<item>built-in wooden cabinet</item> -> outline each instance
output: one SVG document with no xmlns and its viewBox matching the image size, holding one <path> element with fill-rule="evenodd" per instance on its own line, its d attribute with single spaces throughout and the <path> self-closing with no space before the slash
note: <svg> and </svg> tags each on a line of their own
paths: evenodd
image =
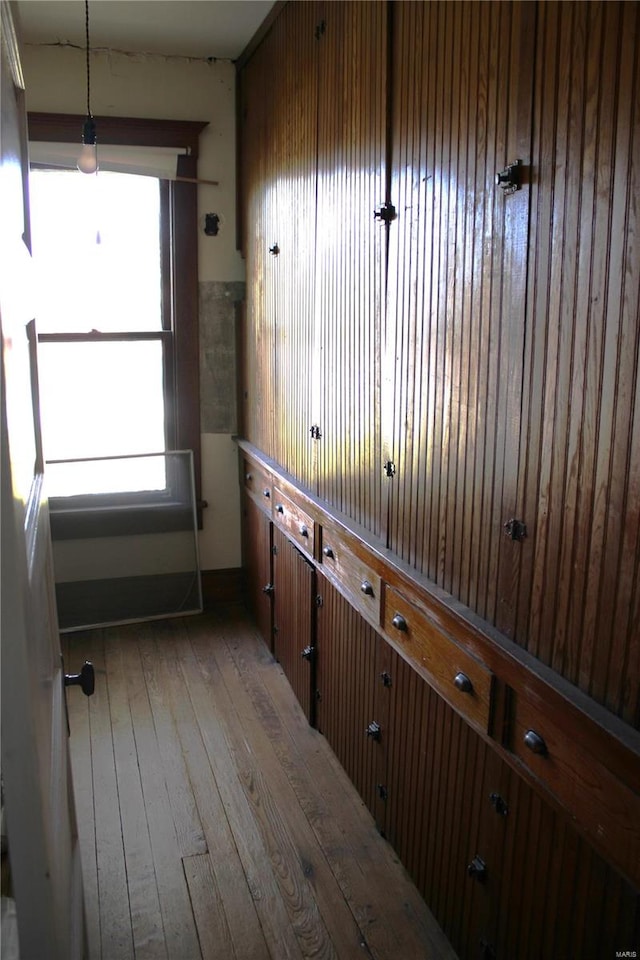
<svg viewBox="0 0 640 960">
<path fill-rule="evenodd" d="M 242 246 L 248 277 L 243 370 L 245 440 L 242 454 L 272 477 L 271 521 L 315 570 L 323 606 L 311 610 L 317 642 L 317 722 L 463 957 L 519 958 L 605 956 L 640 939 L 640 627 L 638 618 L 640 530 L 640 417 L 638 205 L 640 4 L 636 2 L 340 2 L 294 2 L 283 4 L 267 35 L 239 69 Z M 488 865 L 484 880 L 467 872 L 476 855 Z"/>
<path fill-rule="evenodd" d="M 274 603 L 273 654 L 280 664 L 307 718 L 311 721 L 313 705 L 312 692 L 315 653 L 313 612 L 315 601 L 315 570 L 298 548 L 278 527 L 273 527 L 273 573 Z"/>
<path fill-rule="evenodd" d="M 247 536 L 263 561 L 248 563 L 249 598 L 273 598 L 273 649 L 308 719 L 325 736 L 368 807 L 378 827 L 392 845 L 462 958 L 572 957 L 574 942 L 606 953 L 608 938 L 640 937 L 640 897 L 630 878 L 638 877 L 638 795 L 633 764 L 637 751 L 619 720 L 615 730 L 580 712 L 585 705 L 538 675 L 514 643 L 499 649 L 448 597 L 430 592 L 382 549 L 243 441 L 245 490 L 259 476 L 245 516 Z M 591 908 L 576 910 L 576 896 L 586 899 Z M 266 577 L 272 590 L 261 592 Z"/>
</svg>

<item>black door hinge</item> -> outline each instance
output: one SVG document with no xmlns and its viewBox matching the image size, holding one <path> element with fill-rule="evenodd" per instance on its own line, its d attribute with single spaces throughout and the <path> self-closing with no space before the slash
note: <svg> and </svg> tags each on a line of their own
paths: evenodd
<svg viewBox="0 0 640 960">
<path fill-rule="evenodd" d="M 382 204 L 374 210 L 374 219 L 378 220 L 386 225 L 390 224 L 391 222 L 395 220 L 397 215 L 395 206 L 391 203 L 387 201 Z"/>
<path fill-rule="evenodd" d="M 384 468 L 384 473 L 386 477 L 391 478 L 396 475 L 396 464 L 389 460 L 384 465 L 383 470 Z"/>
</svg>

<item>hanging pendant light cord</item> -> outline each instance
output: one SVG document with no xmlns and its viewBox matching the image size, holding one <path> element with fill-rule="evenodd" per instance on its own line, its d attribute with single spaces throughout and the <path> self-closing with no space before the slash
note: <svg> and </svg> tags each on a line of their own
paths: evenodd
<svg viewBox="0 0 640 960">
<path fill-rule="evenodd" d="M 87 84 L 87 116 L 91 118 L 90 93 L 90 45 L 89 22 L 89 0 L 85 0 L 85 18 L 86 40 L 86 62 Z"/>
</svg>

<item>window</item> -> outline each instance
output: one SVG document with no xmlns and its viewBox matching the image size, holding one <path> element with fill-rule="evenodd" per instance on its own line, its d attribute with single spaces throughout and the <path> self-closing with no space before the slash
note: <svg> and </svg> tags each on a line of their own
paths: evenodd
<svg viewBox="0 0 640 960">
<path fill-rule="evenodd" d="M 74 206 L 91 242 L 83 245 L 84 253 L 65 254 L 78 257 L 84 277 L 74 282 L 59 261 L 46 281 L 50 293 L 57 287 L 61 296 L 48 298 L 38 317 L 41 393 L 47 397 L 54 382 L 65 384 L 43 412 L 46 459 L 60 459 L 153 452 L 165 449 L 191 449 L 194 453 L 196 496 L 200 500 L 200 449 L 197 299 L 197 210 L 194 183 L 102 173 L 96 178 L 75 173 L 42 171 L 34 178 L 31 201 L 34 221 L 34 252 L 47 231 L 39 225 L 40 216 L 59 219 Z M 197 140 L 204 123 L 109 118 L 96 118 L 100 143 L 176 147 L 188 152 L 179 158 L 178 176 L 196 178 Z M 29 114 L 29 140 L 78 143 L 83 119 L 66 115 Z M 72 489 L 59 470 L 53 495 L 77 496 L 85 504 L 88 489 Z M 101 479 L 102 505 L 117 505 L 116 487 L 123 482 Z M 45 209 L 41 187 L 51 196 L 47 178 L 56 178 L 57 210 Z M 133 276 L 112 286 L 99 279 L 111 271 L 115 274 L 133 264 Z M 144 427 L 144 437 L 124 439 L 123 426 L 137 419 Z M 168 479 L 147 477 L 137 481 L 142 489 L 157 488 Z M 74 431 L 58 427 L 73 422 Z M 78 446 L 78 433 L 83 435 L 82 451 Z M 130 493 L 136 482 L 127 481 Z M 149 458 L 149 464 L 163 459 Z"/>
</svg>

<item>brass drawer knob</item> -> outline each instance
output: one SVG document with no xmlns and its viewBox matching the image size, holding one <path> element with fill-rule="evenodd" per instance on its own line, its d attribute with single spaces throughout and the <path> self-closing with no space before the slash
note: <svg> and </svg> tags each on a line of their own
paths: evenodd
<svg viewBox="0 0 640 960">
<path fill-rule="evenodd" d="M 323 555 L 328 558 L 333 559 L 335 555 L 333 549 L 329 546 L 328 545 L 323 548 Z"/>
<path fill-rule="evenodd" d="M 372 584 L 366 580 L 361 583 L 361 591 L 364 595 L 374 597 L 374 592 Z"/>
<path fill-rule="evenodd" d="M 400 614 L 396 613 L 392 619 L 391 623 L 394 628 L 400 631 L 404 632 L 408 632 L 408 626 L 406 621 L 404 617 Z"/>
<path fill-rule="evenodd" d="M 458 691 L 465 693 L 473 693 L 473 684 L 467 675 L 461 672 L 456 674 L 453 682 Z"/>
<path fill-rule="evenodd" d="M 524 734 L 524 745 L 535 754 L 543 756 L 547 754 L 547 747 L 543 738 L 535 731 L 531 729 Z"/>
</svg>

